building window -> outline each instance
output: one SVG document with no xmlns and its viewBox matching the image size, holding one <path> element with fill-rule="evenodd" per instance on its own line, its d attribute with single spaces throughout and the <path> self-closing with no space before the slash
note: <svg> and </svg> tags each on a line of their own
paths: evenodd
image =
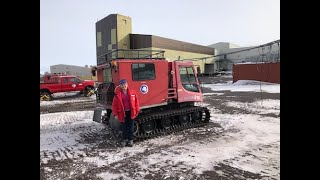
<svg viewBox="0 0 320 180">
<path fill-rule="evenodd" d="M 140 63 L 138 64 L 132 64 L 132 76 L 134 81 L 152 80 L 156 79 L 155 78 L 155 65 L 152 63 Z"/>
<path fill-rule="evenodd" d="M 101 47 L 102 45 L 102 36 L 101 32 L 97 32 L 97 47 Z"/>
</svg>

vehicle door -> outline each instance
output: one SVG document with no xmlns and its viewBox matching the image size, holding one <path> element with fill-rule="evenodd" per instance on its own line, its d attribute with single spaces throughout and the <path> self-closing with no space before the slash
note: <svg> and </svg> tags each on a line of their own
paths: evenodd
<svg viewBox="0 0 320 180">
<path fill-rule="evenodd" d="M 58 77 L 55 77 L 51 78 L 51 79 L 47 81 L 47 85 L 50 87 L 50 91 L 53 92 L 59 92 L 61 88 L 61 79 Z"/>
<path fill-rule="evenodd" d="M 61 79 L 61 92 L 72 91 L 72 87 L 70 81 L 70 77 L 64 77 L 62 78 Z"/>
<path fill-rule="evenodd" d="M 71 82 L 73 90 L 74 91 L 80 91 L 84 90 L 84 85 L 82 81 L 83 80 L 78 79 L 80 78 L 75 77 L 71 77 Z"/>
</svg>

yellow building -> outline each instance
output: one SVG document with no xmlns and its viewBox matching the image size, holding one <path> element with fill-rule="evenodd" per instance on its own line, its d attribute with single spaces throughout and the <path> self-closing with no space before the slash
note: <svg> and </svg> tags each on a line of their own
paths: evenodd
<svg viewBox="0 0 320 180">
<path fill-rule="evenodd" d="M 201 73 L 209 74 L 214 73 L 215 69 L 214 60 L 212 56 L 215 55 L 215 49 L 210 47 L 190 43 L 166 38 L 152 35 L 136 34 L 132 34 L 132 21 L 130 17 L 117 14 L 111 14 L 96 23 L 96 35 L 97 61 L 97 65 L 104 63 L 104 59 L 99 57 L 109 52 L 117 49 L 140 50 L 161 50 L 165 51 L 164 56 L 168 61 L 180 60 L 184 60 L 186 61 L 191 60 L 195 66 L 197 66 Z M 124 56 L 126 55 L 118 54 L 118 56 Z M 121 50 L 120 53 L 124 53 Z"/>
</svg>

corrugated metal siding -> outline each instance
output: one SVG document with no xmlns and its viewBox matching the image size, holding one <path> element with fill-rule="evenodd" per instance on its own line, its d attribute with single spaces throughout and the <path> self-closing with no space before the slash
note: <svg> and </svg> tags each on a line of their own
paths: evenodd
<svg viewBox="0 0 320 180">
<path fill-rule="evenodd" d="M 235 82 L 239 80 L 254 80 L 266 82 L 275 83 L 280 83 L 280 63 L 261 63 L 259 64 L 234 64 L 233 67 L 233 82 Z"/>
<path fill-rule="evenodd" d="M 280 63 L 271 63 L 269 66 L 269 71 L 271 67 L 272 71 L 272 73 L 269 73 L 269 82 L 281 83 L 280 82 Z"/>
</svg>

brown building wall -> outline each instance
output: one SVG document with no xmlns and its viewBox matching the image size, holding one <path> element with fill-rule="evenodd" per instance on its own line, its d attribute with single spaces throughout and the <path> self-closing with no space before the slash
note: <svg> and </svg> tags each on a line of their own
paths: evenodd
<svg viewBox="0 0 320 180">
<path fill-rule="evenodd" d="M 214 48 L 199 45 L 171 39 L 161 37 L 152 35 L 132 34 L 130 34 L 130 45 L 131 49 L 151 48 L 168 49 L 172 50 L 188 52 L 202 54 L 214 55 Z"/>
<path fill-rule="evenodd" d="M 259 64 L 234 64 L 233 67 L 233 82 L 235 82 L 239 80 L 254 80 L 266 82 L 275 83 L 280 83 L 280 63 L 261 63 Z"/>
<path fill-rule="evenodd" d="M 130 34 L 130 45 L 131 49 L 135 49 L 150 48 L 152 47 L 152 35 L 135 34 Z"/>
<path fill-rule="evenodd" d="M 199 45 L 185 42 L 171 39 L 161 37 L 157 36 L 152 36 L 152 47 L 169 49 L 173 50 L 189 52 L 197 53 L 202 54 L 207 54 L 214 55 L 214 48 Z"/>
</svg>

